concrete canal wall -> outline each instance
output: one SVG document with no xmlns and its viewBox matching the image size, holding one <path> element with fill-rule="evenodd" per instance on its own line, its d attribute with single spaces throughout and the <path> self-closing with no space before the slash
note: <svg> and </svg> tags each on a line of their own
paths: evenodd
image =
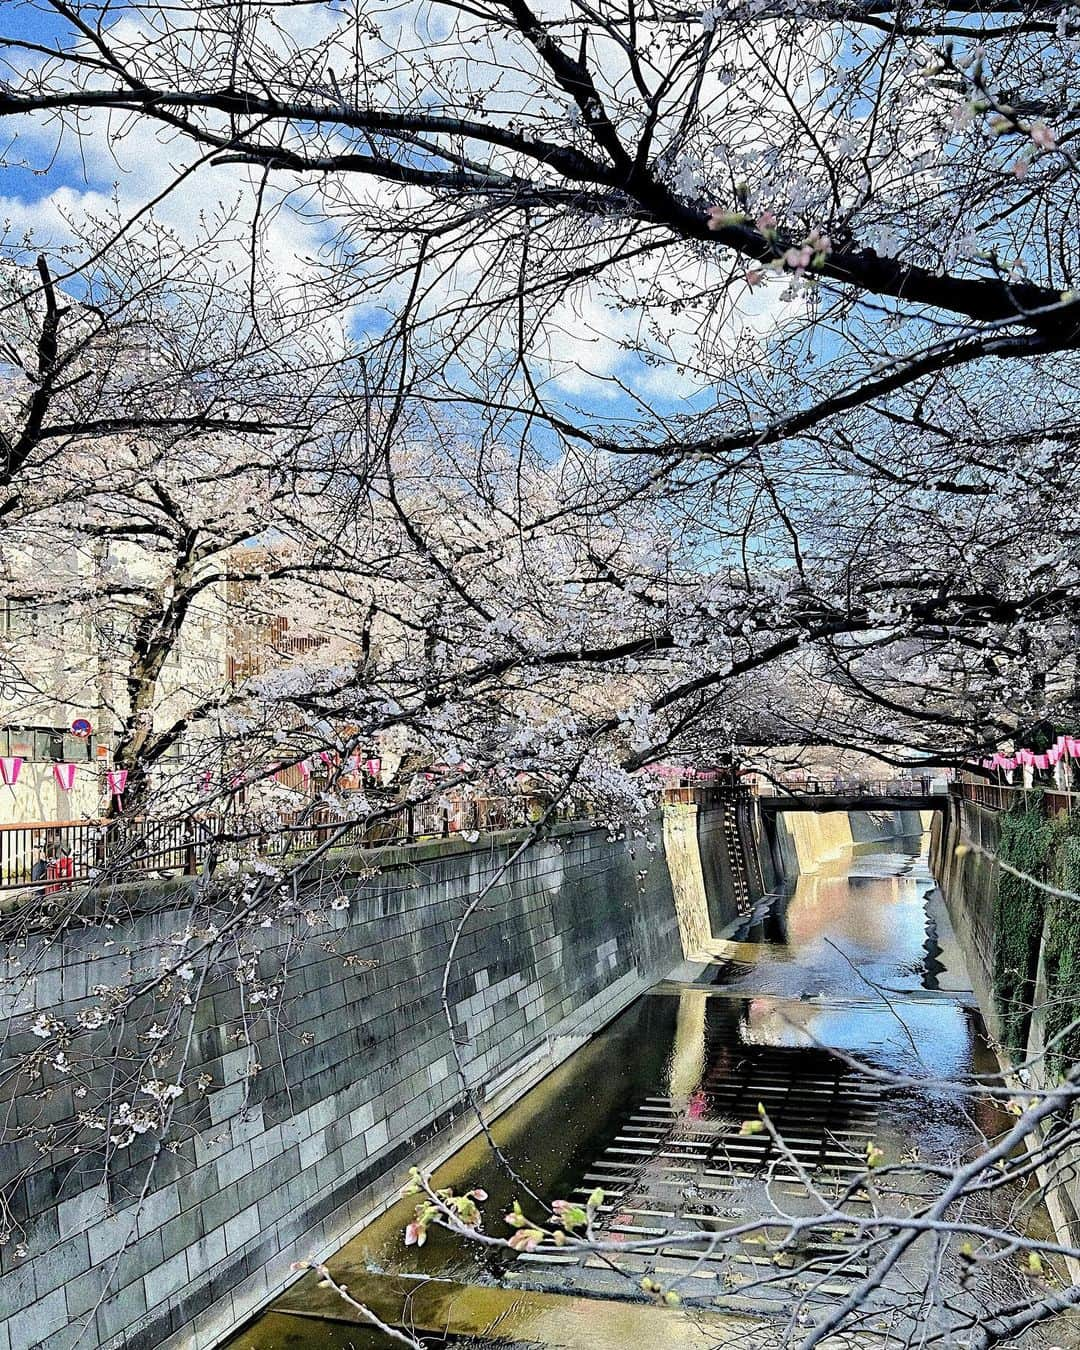
<svg viewBox="0 0 1080 1350">
<path fill-rule="evenodd" d="M 944 897 L 949 916 L 962 950 L 980 1008 L 992 1036 L 999 1040 L 1001 1028 L 993 994 L 994 952 L 994 914 L 998 880 L 997 852 L 1000 839 L 1000 813 L 973 803 L 952 798 L 947 813 L 936 818 L 932 827 L 930 858 L 931 869 Z"/>
<path fill-rule="evenodd" d="M 725 804 L 666 804 L 663 815 L 664 845 L 678 913 L 685 955 L 702 952 L 708 940 L 720 934 L 765 889 L 771 889 L 774 879 L 761 873 L 760 829 L 749 798 Z"/>
<path fill-rule="evenodd" d="M 907 811 L 854 811 L 842 812 L 784 811 L 773 816 L 767 824 L 764 836 L 770 854 L 773 871 L 779 879 L 789 881 L 858 844 L 883 843 L 921 834 L 930 827 L 931 812 Z"/>
<path fill-rule="evenodd" d="M 449 945 L 465 906 L 507 863 L 521 837 L 504 833 L 469 844 L 458 837 L 379 853 L 376 874 L 356 855 L 335 882 L 343 909 L 321 903 L 263 930 L 246 954 L 251 973 L 241 985 L 233 962 L 210 978 L 198 1002 L 187 1064 L 167 1061 L 152 1073 L 187 1084 L 164 1150 L 151 1130 L 105 1154 L 101 1129 L 62 1136 L 79 1109 L 90 1114 L 124 1082 L 136 1107 L 164 1001 L 149 994 L 119 1034 L 107 1026 L 94 1033 L 111 1056 L 110 1082 L 50 1064 L 59 1044 L 34 1037 L 30 1022 L 44 1012 L 70 1027 L 102 998 L 101 988 L 129 985 L 176 957 L 175 934 L 226 917 L 211 910 L 192 916 L 190 883 L 177 878 L 133 889 L 131 914 L 108 929 L 87 921 L 58 935 L 6 942 L 7 979 L 0 984 L 0 1017 L 10 1019 L 12 1053 L 41 1052 L 43 1074 L 11 1095 L 0 1148 L 3 1176 L 20 1178 L 13 1197 L 12 1240 L 0 1247 L 0 1350 L 68 1350 L 85 1324 L 82 1346 L 195 1347 L 212 1345 L 290 1281 L 292 1260 L 327 1257 L 395 1193 L 409 1164 L 447 1153 L 475 1128 L 457 1072 L 439 992 Z M 585 824 L 562 825 L 511 865 L 466 927 L 447 992 L 466 1072 L 493 1116 L 728 923 L 786 870 L 808 867 L 873 830 L 898 833 L 896 822 L 868 826 L 846 817 L 785 818 L 781 844 L 766 848 L 752 802 L 675 806 L 624 838 Z"/>
<path fill-rule="evenodd" d="M 378 876 L 348 875 L 340 885 L 349 906 L 267 929 L 252 957 L 260 984 L 285 990 L 255 1007 L 230 968 L 203 990 L 171 1144 L 151 1161 L 156 1137 L 147 1132 L 105 1158 L 99 1142 L 73 1151 L 58 1139 L 44 1152 L 18 1134 L 72 1119 L 74 1077 L 44 1067 L 46 1093 L 21 1092 L 7 1107 L 3 1175 L 20 1177 L 12 1216 L 18 1239 L 0 1247 L 0 1345 L 5 1350 L 69 1350 L 80 1327 L 90 1321 L 81 1346 L 210 1346 L 289 1281 L 292 1260 L 328 1256 L 397 1187 L 410 1162 L 459 1141 L 476 1124 L 465 1108 L 439 993 L 455 921 L 515 848 L 515 836 L 490 836 L 473 845 L 450 839 L 380 855 Z M 565 825 L 514 863 L 468 924 L 448 988 L 468 1078 L 485 1083 L 492 1114 L 522 1092 L 682 959 L 683 947 L 658 818 L 641 838 L 612 838 L 606 829 Z M 191 918 L 183 882 L 161 883 L 154 908 L 106 931 L 91 925 L 8 948 L 8 958 L 31 977 L 6 984 L 15 1052 L 42 1049 L 28 1022 L 43 1011 L 70 1024 L 99 999 L 92 990 L 154 968 Z M 115 1072 L 121 1082 L 161 1013 L 152 998 L 116 1047 Z M 105 1083 L 88 1084 L 87 1109 L 105 1097 Z M 168 1080 L 180 1067 L 173 1062 L 159 1071 Z M 137 1074 L 128 1089 L 138 1104 Z"/>
<path fill-rule="evenodd" d="M 1021 992 L 1019 980 L 1011 982 L 1003 1004 L 995 980 L 1000 939 L 998 907 L 1003 817 L 999 810 L 953 797 L 946 815 L 935 818 L 931 836 L 930 865 L 943 895 L 986 1024 L 1007 1074 L 1026 1061 L 1024 1082 L 1016 1087 L 1045 1087 L 1055 1081 L 1061 1066 L 1048 1063 L 1046 1027 L 1048 1011 L 1062 995 L 1048 986 L 1048 965 L 1053 966 L 1054 936 L 1050 931 L 1051 909 L 1047 907 L 1032 936 L 1032 967 L 1026 992 Z M 1080 1150 L 1074 1150 L 1040 1175 L 1043 1193 L 1059 1239 L 1065 1246 L 1080 1243 Z M 1019 1047 L 1005 1022 L 1009 1002 L 1014 1023 L 1019 999 L 1028 1011 Z M 1070 1278 L 1080 1281 L 1080 1263 L 1068 1260 Z M 1037 1140 L 1028 1139 L 1028 1147 L 1034 1150 Z"/>
</svg>

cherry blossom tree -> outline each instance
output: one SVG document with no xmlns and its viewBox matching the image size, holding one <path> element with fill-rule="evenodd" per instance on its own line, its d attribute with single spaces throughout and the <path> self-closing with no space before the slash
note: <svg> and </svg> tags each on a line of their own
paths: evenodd
<svg viewBox="0 0 1080 1350">
<path fill-rule="evenodd" d="M 614 822 L 648 807 L 650 764 L 799 745 L 873 751 L 890 763 L 953 762 L 1017 737 L 1036 720 L 1077 721 L 1076 381 L 1080 323 L 1073 209 L 1079 24 L 1066 4 L 892 5 L 865 0 L 707 5 L 477 0 L 462 4 L 127 2 L 122 13 L 92 0 L 12 0 L 0 15 L 4 164 L 20 183 L 51 173 L 120 176 L 113 204 L 51 201 L 44 238 L 8 237 L 0 501 L 5 580 L 13 597 L 81 612 L 112 626 L 116 760 L 140 780 L 183 742 L 195 761 L 215 760 L 212 802 L 238 782 L 307 825 L 318 802 L 317 862 L 354 827 L 409 805 L 532 782 L 548 809 L 571 800 Z M 253 856 L 213 893 L 214 917 L 179 933 L 178 956 L 145 980 L 120 986 L 50 1054 L 103 1053 L 91 1034 L 162 1005 L 150 1047 L 131 1052 L 117 1098 L 91 1114 L 113 1151 L 166 1131 L 181 1083 L 158 1079 L 161 1042 L 180 1046 L 204 987 L 227 970 L 264 1007 L 284 994 L 258 975 L 258 929 L 284 915 L 299 926 L 302 864 Z M 248 623 L 272 633 L 265 654 L 231 680 L 190 687 L 163 709 L 164 672 L 208 597 L 233 589 Z M 346 789 L 348 757 L 381 750 L 401 764 L 392 801 Z M 1076 1299 L 1032 1288 L 980 1343 L 1001 1341 Z M 274 763 L 309 764 L 329 756 L 318 799 L 266 783 Z M 81 565 L 61 574 L 24 566 L 37 541 L 60 539 Z M 1072 1102 L 1072 1078 L 1025 1108 L 1023 1134 Z M 964 1196 L 999 1184 L 988 1172 L 1020 1138 L 960 1180 Z M 336 903 L 333 874 L 302 897 L 311 914 Z M 426 1219 L 453 1227 L 461 1208 L 428 1194 Z M 940 1177 L 931 1230 L 962 1192 Z M 905 1245 L 920 1226 L 895 1220 L 887 1235 Z M 551 1214 L 517 1225 L 551 1237 Z M 182 214 L 184 239 L 159 221 Z"/>
<path fill-rule="evenodd" d="M 1062 508 L 1076 487 L 1070 413 L 1075 360 L 1069 107 L 1058 95 L 1077 56 L 1071 17 L 1057 6 L 889 12 L 875 5 L 824 6 L 807 15 L 779 6 L 530 9 L 527 2 L 386 12 L 378 5 L 249 7 L 239 25 L 223 10 L 195 5 L 183 19 L 149 1 L 129 6 L 122 27 L 92 5 L 28 0 L 11 9 L 2 113 L 15 134 L 9 162 L 30 167 L 113 130 L 115 148 L 164 136 L 177 161 L 153 182 L 156 201 L 238 174 L 256 260 L 275 250 L 275 223 L 291 210 L 318 219 L 326 247 L 304 282 L 308 318 L 347 312 L 389 504 L 409 542 L 477 619 L 479 552 L 427 536 L 392 485 L 401 446 L 457 437 L 462 490 L 490 505 L 490 458 L 508 454 L 575 484 L 574 514 L 616 529 L 638 509 L 651 523 L 674 621 L 658 622 L 654 579 L 601 560 L 589 586 L 598 617 L 592 664 L 626 655 L 601 635 L 607 618 L 628 605 L 659 647 L 695 644 L 694 674 L 651 692 L 668 737 L 698 723 L 709 698 L 735 703 L 744 673 L 812 649 L 853 700 L 875 703 L 887 730 L 904 704 L 858 670 L 915 644 L 943 685 L 895 734 L 899 746 L 948 756 L 1009 736 L 1021 705 L 1038 712 L 1026 671 L 1059 673 L 1075 624 L 1075 525 Z M 501 496 L 507 537 L 553 530 L 527 500 Z M 696 604 L 699 576 L 736 597 Z M 834 732 L 857 739 L 861 711 Z M 547 661 L 572 666 L 556 639 Z"/>
</svg>

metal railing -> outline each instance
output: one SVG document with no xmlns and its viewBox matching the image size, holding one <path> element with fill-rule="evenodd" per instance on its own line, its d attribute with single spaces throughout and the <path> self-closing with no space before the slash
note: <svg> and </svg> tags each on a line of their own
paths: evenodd
<svg viewBox="0 0 1080 1350">
<path fill-rule="evenodd" d="M 695 786 L 686 785 L 663 788 L 662 800 L 665 805 L 691 804 L 708 805 L 748 798 L 751 792 L 747 784 L 714 783 Z"/>
<path fill-rule="evenodd" d="M 345 819 L 322 805 L 293 812 L 209 814 L 162 819 L 138 817 L 0 825 L 0 891 L 34 887 L 49 895 L 73 883 L 103 877 L 114 881 L 156 872 L 194 874 L 201 870 L 212 848 L 219 859 L 283 859 L 308 853 L 324 844 L 351 848 L 381 846 L 523 827 L 541 816 L 545 805 L 536 798 L 473 797 L 438 801 L 403 802 L 366 794 L 354 819 Z M 561 805 L 553 815 L 558 821 L 573 818 L 574 810 Z"/>
<path fill-rule="evenodd" d="M 951 784 L 951 792 L 955 796 L 995 810 L 1009 810 L 1015 805 L 1038 800 L 1045 814 L 1055 815 L 1076 810 L 1076 803 L 1080 798 L 1080 793 L 1076 793 L 1039 787 L 1028 788 L 1020 785 L 965 781 Z"/>
<path fill-rule="evenodd" d="M 795 796 L 888 797 L 924 797 L 936 794 L 935 783 L 931 775 L 921 775 L 877 780 L 845 778 L 818 779 L 812 778 L 799 782 L 792 780 L 767 781 L 758 785 L 756 789 L 757 795 L 773 797 Z"/>
</svg>

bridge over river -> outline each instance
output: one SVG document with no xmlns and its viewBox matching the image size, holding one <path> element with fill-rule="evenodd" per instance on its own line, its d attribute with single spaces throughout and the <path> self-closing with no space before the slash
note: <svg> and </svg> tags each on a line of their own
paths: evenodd
<svg viewBox="0 0 1080 1350">
<path fill-rule="evenodd" d="M 908 778 L 881 780 L 853 779 L 812 780 L 804 784 L 790 786 L 771 783 L 757 790 L 756 799 L 762 812 L 769 814 L 785 811 L 914 811 L 947 809 L 948 795 L 943 783 L 940 787 L 929 776 L 917 779 Z"/>
</svg>

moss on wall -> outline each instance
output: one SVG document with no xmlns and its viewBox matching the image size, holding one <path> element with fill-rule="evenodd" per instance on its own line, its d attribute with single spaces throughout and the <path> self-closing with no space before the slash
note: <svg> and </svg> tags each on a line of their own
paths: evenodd
<svg viewBox="0 0 1080 1350">
<path fill-rule="evenodd" d="M 994 958 L 994 988 L 1003 1038 L 1012 1051 L 1022 1053 L 1027 1041 L 1042 930 L 1045 914 L 1044 893 L 1030 883 L 1001 868 L 999 872 L 994 914 L 995 945 Z M 1044 876 L 1050 848 L 1052 829 L 1036 800 L 1025 808 L 1015 809 L 1003 816 L 999 846 L 999 859 L 1036 878 Z"/>
<path fill-rule="evenodd" d="M 994 916 L 995 936 L 994 990 L 1003 1036 L 1011 1051 L 1023 1057 L 1027 1047 L 1032 1012 L 1036 1002 L 1041 1003 L 1042 1041 L 1048 1048 L 1048 1068 L 1058 1074 L 1080 1056 L 1080 1029 L 1072 1025 L 1080 1020 L 1080 924 L 1076 900 L 1050 895 L 1001 867 L 998 874 Z M 1068 891 L 1080 894 L 1080 816 L 1068 814 L 1047 820 L 1039 796 L 1033 796 L 1025 809 L 1015 809 L 1003 816 L 997 858 L 1032 877 Z M 1036 979 L 1041 955 L 1044 988 L 1036 999 Z"/>
<path fill-rule="evenodd" d="M 1080 1028 L 1074 1025 L 1080 1018 L 1080 924 L 1076 900 L 1047 895 L 1043 947 L 1044 975 L 1047 985 L 1044 1027 L 1045 1042 L 1048 1047 L 1048 1066 L 1058 1075 L 1080 1058 Z M 1055 887 L 1080 894 L 1080 815 L 1059 816 L 1053 825 L 1049 879 Z"/>
</svg>

